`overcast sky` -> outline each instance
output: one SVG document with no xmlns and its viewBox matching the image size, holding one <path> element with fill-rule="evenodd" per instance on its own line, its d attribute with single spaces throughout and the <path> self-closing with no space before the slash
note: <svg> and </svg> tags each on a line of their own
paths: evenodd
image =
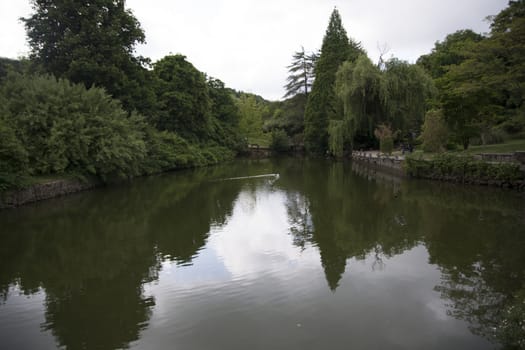
<svg viewBox="0 0 525 350">
<path fill-rule="evenodd" d="M 200 70 L 223 81 L 232 88 L 258 94 L 268 99 L 280 99 L 284 93 L 283 88 L 292 54 L 303 46 L 308 51 L 320 48 L 331 12 L 335 5 L 339 10 L 345 27 L 350 37 L 361 42 L 373 61 L 377 61 L 379 54 L 378 46 L 390 48 L 387 57 L 393 56 L 413 62 L 421 55 L 430 52 L 436 41 L 459 29 L 472 29 L 477 32 L 483 33 L 488 31 L 487 16 L 496 14 L 507 5 L 508 0 L 146 0 L 127 0 L 126 4 L 138 19 L 146 33 L 147 44 L 137 47 L 137 53 L 155 60 L 171 53 L 182 53 Z M 0 0 L 0 56 L 14 58 L 27 55 L 28 51 L 24 29 L 18 18 L 31 14 L 30 0 Z"/>
</svg>

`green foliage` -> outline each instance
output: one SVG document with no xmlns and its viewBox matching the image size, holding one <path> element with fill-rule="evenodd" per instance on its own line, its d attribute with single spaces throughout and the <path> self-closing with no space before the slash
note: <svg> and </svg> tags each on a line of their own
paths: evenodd
<svg viewBox="0 0 525 350">
<path fill-rule="evenodd" d="M 341 18 L 336 8 L 331 15 L 329 24 L 324 37 L 320 55 L 315 68 L 315 78 L 310 95 L 308 97 L 305 114 L 305 146 L 308 152 L 319 154 L 324 154 L 328 149 L 328 125 L 330 119 L 337 119 L 337 102 L 334 90 L 335 80 L 335 75 L 340 65 L 347 60 L 353 61 L 362 53 L 362 49 L 358 43 L 349 40 L 346 32 L 342 24 Z"/>
<path fill-rule="evenodd" d="M 404 61 L 393 58 L 386 62 L 381 81 L 381 100 L 384 113 L 384 121 L 392 125 L 395 129 L 402 130 L 404 134 L 419 132 L 421 127 L 425 113 L 428 107 L 428 100 L 435 96 L 435 88 L 432 79 L 426 74 L 424 70 L 417 65 L 410 64 Z"/>
<path fill-rule="evenodd" d="M 308 95 L 312 85 L 315 76 L 314 73 L 315 64 L 319 57 L 317 53 L 312 52 L 308 54 L 305 51 L 303 46 L 300 51 L 294 53 L 292 63 L 287 67 L 290 74 L 287 79 L 287 84 L 285 85 L 286 93 L 284 98 L 292 97 L 298 94 Z"/>
<path fill-rule="evenodd" d="M 0 118 L 0 191 L 12 186 L 19 186 L 24 184 L 24 172 L 28 165 L 28 155 L 22 144 L 17 138 L 14 130 L 7 124 L 2 115 Z"/>
<path fill-rule="evenodd" d="M 361 55 L 355 62 L 349 61 L 344 62 L 337 72 L 335 88 L 337 95 L 343 104 L 343 114 L 348 126 L 348 134 L 343 136 L 352 142 L 356 134 L 360 131 L 365 133 L 366 135 L 371 136 L 375 125 L 381 121 L 381 72 L 371 61 L 366 55 Z"/>
<path fill-rule="evenodd" d="M 346 133 L 347 126 L 347 122 L 344 120 L 330 120 L 329 125 L 328 131 L 329 137 L 329 152 L 334 156 L 339 158 L 343 156 L 344 152 L 344 145 L 347 132 Z"/>
<path fill-rule="evenodd" d="M 240 120 L 239 124 L 241 135 L 249 140 L 263 137 L 263 117 L 267 112 L 267 107 L 262 104 L 263 103 L 258 102 L 255 96 L 251 94 L 242 94 L 237 101 L 237 105 L 240 113 Z"/>
<path fill-rule="evenodd" d="M 239 109 L 230 90 L 226 88 L 223 82 L 217 79 L 209 78 L 207 81 L 209 95 L 211 102 L 211 139 L 218 144 L 225 146 L 233 150 L 239 151 L 243 150 L 246 146 L 240 131 L 240 114 Z"/>
<path fill-rule="evenodd" d="M 465 48 L 483 40 L 483 36 L 470 30 L 459 30 L 454 33 L 448 35 L 443 42 L 436 42 L 431 54 L 423 55 L 417 60 L 417 64 L 422 67 L 435 79 L 444 75 L 447 71 L 448 66 L 460 64 L 467 58 Z"/>
<path fill-rule="evenodd" d="M 424 123 L 422 127 L 422 131 L 421 138 L 423 142 L 422 147 L 425 152 L 440 152 L 444 151 L 447 142 L 448 136 L 448 130 L 441 110 L 431 110 L 426 113 Z"/>
<path fill-rule="evenodd" d="M 27 59 L 22 59 L 18 60 L 7 58 L 0 57 L 0 82 L 5 79 L 9 71 L 10 72 L 23 73 L 28 71 L 30 63 Z"/>
<path fill-rule="evenodd" d="M 284 130 L 278 129 L 272 131 L 271 135 L 271 139 L 270 148 L 275 152 L 286 152 L 290 150 L 290 139 Z"/>
<path fill-rule="evenodd" d="M 304 114 L 307 100 L 307 96 L 303 94 L 298 94 L 290 98 L 283 101 L 275 102 L 275 109 L 271 118 L 264 123 L 263 130 L 268 131 L 276 129 L 281 129 L 285 130 L 287 134 L 295 140 L 294 143 L 302 143 L 304 128 Z"/>
<path fill-rule="evenodd" d="M 156 121 L 156 126 L 161 130 L 165 130 L 175 132 L 187 139 L 192 141 L 205 140 L 209 138 L 210 128 L 210 112 L 211 102 L 206 81 L 204 74 L 197 70 L 192 64 L 187 61 L 185 56 L 181 55 L 171 55 L 163 58 L 154 64 L 154 74 L 157 79 L 156 93 L 160 111 Z"/>
<path fill-rule="evenodd" d="M 39 175 L 73 173 L 77 174 L 94 175 L 106 181 L 180 168 L 207 165 L 230 159 L 234 156 L 234 151 L 218 144 L 194 145 L 173 132 L 159 131 L 146 123 L 143 117 L 133 113 L 130 115 L 122 109 L 119 102 L 111 98 L 104 90 L 97 88 L 86 89 L 83 85 L 73 84 L 66 80 L 47 76 L 24 76 L 16 74 L 10 74 L 0 88 L 0 187 L 4 189 L 22 184 L 23 177 Z"/>
<path fill-rule="evenodd" d="M 139 23 L 130 10 L 126 10 L 124 0 L 75 0 L 71 1 L 57 0 L 31 0 L 34 12 L 30 17 L 22 19 L 25 24 L 33 62 L 45 72 L 50 73 L 60 78 L 66 78 L 75 83 L 82 83 L 88 88 L 94 85 L 105 88 L 112 96 L 121 100 L 125 109 L 129 111 L 136 109 L 142 112 L 149 112 L 155 102 L 148 72 L 141 66 L 148 61 L 133 55 L 135 44 L 145 43 L 145 35 Z"/>
<path fill-rule="evenodd" d="M 510 182 L 523 179 L 523 173 L 521 172 L 519 164 L 513 163 L 490 163 L 475 159 L 469 156 L 458 156 L 447 154 L 441 154 L 430 160 L 424 160 L 411 157 L 406 157 L 406 167 L 407 173 L 411 176 L 425 178 L 443 178 L 453 180 L 457 182 L 466 183 L 484 181 L 491 181 Z"/>
<path fill-rule="evenodd" d="M 436 102 L 442 110 L 449 129 L 457 142 L 467 149 L 472 139 L 479 139 L 482 143 L 494 141 L 493 134 L 502 139 L 500 129 L 510 135 L 522 136 L 525 130 L 524 103 L 525 89 L 523 83 L 525 76 L 525 1 L 510 1 L 508 7 L 492 18 L 491 31 L 488 36 L 483 37 L 470 31 L 460 31 L 450 35 L 443 43 L 437 43 L 431 54 L 422 57 L 417 61 L 435 77 L 440 96 Z"/>
<path fill-rule="evenodd" d="M 72 84 L 64 79 L 57 80 L 50 76 L 30 76 L 10 75 L 0 89 L 5 102 L 5 119 L 16 132 L 16 136 L 27 152 L 29 161 L 27 173 L 32 175 L 78 171 L 84 171 L 105 178 L 115 176 L 122 177 L 139 174 L 139 164 L 145 153 L 145 148 L 140 127 L 144 120 L 136 115 L 129 116 L 121 108 L 118 101 L 112 99 L 102 89 L 94 88 L 87 90 L 81 85 Z"/>
<path fill-rule="evenodd" d="M 337 70 L 335 89 L 337 96 L 343 104 L 343 115 L 348 133 L 344 134 L 344 138 L 352 147 L 355 142 L 363 142 L 369 145 L 374 144 L 372 137 L 374 126 L 385 122 L 406 135 L 410 135 L 418 131 L 422 122 L 424 114 L 427 108 L 427 101 L 434 91 L 432 80 L 418 67 L 396 59 L 391 59 L 384 64 L 384 70 L 380 70 L 366 55 L 361 55 L 355 62 L 347 61 Z"/>
</svg>

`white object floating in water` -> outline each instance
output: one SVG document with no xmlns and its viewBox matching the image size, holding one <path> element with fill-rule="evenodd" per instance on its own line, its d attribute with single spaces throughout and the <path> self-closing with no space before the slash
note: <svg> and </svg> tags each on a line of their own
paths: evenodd
<svg viewBox="0 0 525 350">
<path fill-rule="evenodd" d="M 236 177 L 221 179 L 217 181 L 239 180 L 249 179 L 266 178 L 273 178 L 275 182 L 275 180 L 279 179 L 279 174 L 261 174 L 263 175 L 246 176 L 240 177 Z"/>
</svg>

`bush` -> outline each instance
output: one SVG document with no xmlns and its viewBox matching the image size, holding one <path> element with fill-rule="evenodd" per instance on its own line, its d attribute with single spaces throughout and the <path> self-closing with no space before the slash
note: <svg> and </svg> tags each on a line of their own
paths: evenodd
<svg viewBox="0 0 525 350">
<path fill-rule="evenodd" d="M 143 118 L 137 115 L 128 116 L 118 101 L 111 98 L 103 89 L 95 88 L 87 89 L 82 85 L 74 84 L 62 79 L 58 80 L 51 76 L 24 76 L 17 74 L 10 74 L 0 89 L 0 93 L 3 97 L 5 117 L 16 131 L 16 136 L 28 155 L 28 165 L 24 170 L 27 174 L 34 175 L 55 173 L 78 172 L 96 175 L 104 179 L 116 177 L 120 178 L 136 175 L 140 172 L 139 166 L 147 154 L 142 131 L 144 122 Z"/>
<path fill-rule="evenodd" d="M 523 179 L 523 175 L 518 164 L 510 163 L 490 163 L 475 159 L 472 157 L 442 154 L 431 160 L 418 159 L 414 157 L 406 157 L 406 170 L 408 175 L 421 178 L 446 178 L 458 182 L 469 182 L 490 181 L 511 182 Z"/>
<path fill-rule="evenodd" d="M 391 154 L 393 150 L 394 144 L 393 139 L 394 141 L 394 136 L 390 127 L 384 124 L 381 124 L 375 129 L 374 134 L 378 140 L 379 138 L 380 146 L 380 151 L 383 153 L 387 154 Z"/>
<path fill-rule="evenodd" d="M 422 131 L 421 138 L 423 142 L 422 147 L 423 151 L 428 152 L 440 152 L 444 151 L 447 142 L 448 134 L 448 130 L 441 110 L 431 110 L 426 113 L 424 123 L 422 127 Z"/>
<path fill-rule="evenodd" d="M 280 129 L 277 129 L 272 131 L 271 136 L 271 140 L 270 147 L 273 151 L 278 152 L 286 152 L 290 150 L 290 139 L 284 130 Z"/>
<path fill-rule="evenodd" d="M 16 137 L 14 130 L 10 127 L 7 124 L 0 116 L 0 190 L 3 190 L 9 187 L 15 186 L 15 187 L 23 185 L 24 181 L 23 177 L 28 166 L 28 155 L 22 144 L 20 142 Z"/>
<path fill-rule="evenodd" d="M 144 117 L 134 114 L 130 115 L 121 108 L 120 102 L 111 98 L 103 89 L 95 88 L 87 89 L 83 86 L 49 76 L 26 76 L 10 73 L 0 87 L 0 190 L 20 185 L 25 176 L 72 173 L 80 175 L 94 175 L 105 181 L 181 168 L 214 164 L 234 157 L 234 152 L 216 143 L 208 145 L 192 145 L 174 132 L 157 130 L 145 122 Z M 224 131 L 224 135 L 229 135 L 229 131 Z"/>
</svg>

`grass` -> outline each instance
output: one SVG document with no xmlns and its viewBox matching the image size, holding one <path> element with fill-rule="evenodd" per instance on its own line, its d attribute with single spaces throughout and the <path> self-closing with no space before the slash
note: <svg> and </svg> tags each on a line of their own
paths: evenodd
<svg viewBox="0 0 525 350">
<path fill-rule="evenodd" d="M 256 137 L 249 137 L 248 139 L 248 143 L 251 144 L 256 144 L 260 146 L 261 147 L 269 147 L 269 146 L 271 142 L 271 136 L 268 132 L 268 134 L 264 134 L 260 136 Z"/>
<path fill-rule="evenodd" d="M 504 143 L 488 145 L 470 146 L 468 150 L 464 151 L 461 151 L 461 153 L 471 154 L 490 153 L 511 153 L 517 151 L 525 151 L 525 139 L 520 139 L 518 140 L 510 140 Z"/>
<path fill-rule="evenodd" d="M 516 151 L 525 151 L 525 139 L 519 139 L 515 140 L 510 140 L 503 143 L 497 144 L 485 145 L 471 146 L 466 150 L 460 149 L 452 151 L 447 151 L 446 153 L 458 155 L 474 155 L 484 153 L 512 153 Z M 417 158 L 428 159 L 432 159 L 437 153 L 422 152 L 419 145 L 414 151 L 411 155 Z"/>
</svg>

